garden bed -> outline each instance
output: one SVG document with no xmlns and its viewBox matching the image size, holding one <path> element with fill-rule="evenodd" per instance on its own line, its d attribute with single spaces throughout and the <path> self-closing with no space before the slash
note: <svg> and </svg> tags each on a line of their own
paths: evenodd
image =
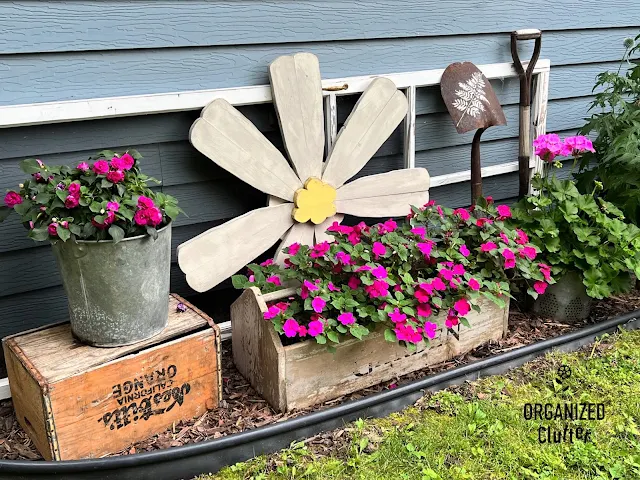
<svg viewBox="0 0 640 480">
<path fill-rule="evenodd" d="M 349 401 L 358 400 L 382 392 L 395 389 L 401 385 L 486 358 L 514 351 L 521 347 L 579 330 L 620 314 L 640 309 L 640 290 L 628 294 L 610 298 L 595 305 L 589 318 L 583 322 L 570 324 L 556 322 L 520 312 L 515 305 L 510 313 L 508 334 L 501 340 L 480 346 L 472 351 L 447 361 L 359 391 L 312 407 L 283 414 L 277 413 L 251 388 L 246 380 L 238 373 L 233 364 L 230 341 L 223 343 L 222 363 L 223 373 L 223 399 L 219 408 L 187 422 L 181 422 L 162 433 L 134 445 L 118 454 L 123 455 L 154 451 L 217 439 L 233 434 L 262 427 L 331 408 Z M 0 402 L 0 458 L 7 460 L 41 460 L 40 456 L 26 433 L 20 428 L 14 415 L 11 400 Z"/>
</svg>

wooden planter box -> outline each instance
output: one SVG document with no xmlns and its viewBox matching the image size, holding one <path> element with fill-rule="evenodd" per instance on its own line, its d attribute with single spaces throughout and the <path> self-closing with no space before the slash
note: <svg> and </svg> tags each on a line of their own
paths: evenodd
<svg viewBox="0 0 640 480">
<path fill-rule="evenodd" d="M 508 306 L 501 310 L 492 301 L 480 300 L 481 313 L 472 312 L 467 316 L 472 328 L 459 326 L 459 340 L 445 330 L 430 342 L 431 346 L 427 348 L 421 343 L 413 354 L 400 345 L 385 341 L 382 329 L 372 332 L 362 340 L 350 338 L 336 345 L 336 352 L 332 353 L 312 339 L 288 346 L 283 345 L 271 322 L 264 320 L 263 314 L 267 309 L 266 303 L 292 295 L 290 289 L 263 295 L 258 288 L 253 287 L 244 291 L 231 308 L 233 354 L 235 365 L 242 374 L 273 408 L 282 411 L 308 407 L 444 361 L 452 357 L 468 351 L 488 341 L 500 339 L 507 332 Z"/>
<path fill-rule="evenodd" d="M 48 460 L 67 460 L 102 456 L 119 451 L 134 443 L 164 430 L 175 422 L 201 415 L 207 410 L 217 407 L 221 395 L 220 346 L 220 330 L 211 319 L 179 297 L 171 295 L 168 327 L 159 335 L 134 345 L 112 348 L 98 348 L 78 343 L 72 336 L 68 323 L 47 326 L 5 338 L 3 343 L 12 397 L 18 421 L 31 438 L 39 451 Z M 177 302 L 183 302 L 189 308 L 184 312 L 176 312 Z"/>
</svg>

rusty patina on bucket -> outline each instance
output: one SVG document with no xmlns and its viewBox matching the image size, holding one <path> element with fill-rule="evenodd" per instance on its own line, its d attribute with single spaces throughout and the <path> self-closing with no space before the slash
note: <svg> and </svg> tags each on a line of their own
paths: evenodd
<svg viewBox="0 0 640 480">
<path fill-rule="evenodd" d="M 73 333 L 81 342 L 100 347 L 114 347 L 135 343 L 151 337 L 161 332 L 167 325 L 171 251 L 171 223 L 160 230 L 156 240 L 146 235 L 127 238 L 116 244 L 111 241 L 56 241 L 52 245 L 69 303 L 69 314 Z"/>
</svg>

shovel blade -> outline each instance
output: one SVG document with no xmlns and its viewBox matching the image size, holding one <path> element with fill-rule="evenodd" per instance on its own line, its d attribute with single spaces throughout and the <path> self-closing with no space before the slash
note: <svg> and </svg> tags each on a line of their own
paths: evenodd
<svg viewBox="0 0 640 480">
<path fill-rule="evenodd" d="M 506 125 L 506 120 L 501 106 L 489 81 L 479 69 L 471 62 L 463 62 L 450 64 L 444 71 L 441 81 L 441 94 L 458 133 L 464 133 L 481 128 L 485 128 L 496 125 Z"/>
</svg>

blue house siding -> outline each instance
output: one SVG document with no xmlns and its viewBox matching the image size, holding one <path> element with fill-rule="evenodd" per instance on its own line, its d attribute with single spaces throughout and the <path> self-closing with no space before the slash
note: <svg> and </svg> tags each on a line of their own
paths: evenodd
<svg viewBox="0 0 640 480">
<path fill-rule="evenodd" d="M 223 1 L 0 1 L 0 106 L 4 105 L 267 84 L 267 66 L 276 56 L 307 50 L 319 55 L 323 78 L 444 68 L 451 62 L 469 60 L 477 64 L 511 62 L 508 33 L 516 28 L 537 26 L 544 29 L 542 56 L 551 60 L 547 131 L 573 132 L 584 122 L 596 73 L 615 67 L 624 50 L 622 40 L 640 31 L 640 5 L 635 1 L 495 1 L 491 2 L 402 0 L 373 1 L 247 0 Z M 46 162 L 74 164 L 101 149 L 137 148 L 144 156 L 144 169 L 162 181 L 162 190 L 176 196 L 187 214 L 175 222 L 174 246 L 203 231 L 265 203 L 264 195 L 235 179 L 194 150 L 187 141 L 188 130 L 198 111 L 145 116 L 0 129 L 0 192 L 13 187 L 24 178 L 17 161 L 34 155 Z M 0 336 L 66 318 L 66 302 L 50 247 L 29 240 L 15 216 L 0 225 Z M 424 88 L 417 91 L 416 165 L 428 168 L 432 176 L 468 170 L 471 135 L 457 135 L 436 88 Z M 504 108 L 509 125 L 491 128 L 483 135 L 483 167 L 517 160 L 518 82 L 514 79 L 491 82 Z M 402 167 L 402 130 L 398 129 L 359 175 L 366 175 Z M 282 147 L 277 120 L 271 104 L 240 108 L 278 147 Z M 508 174 L 484 179 L 485 193 L 502 200 L 517 194 L 517 174 Z M 469 186 L 466 182 L 431 189 L 433 200 L 452 206 L 468 204 Z M 175 262 L 172 269 L 172 290 L 183 295 L 192 294 Z M 338 102 L 338 119 L 343 123 L 357 97 L 341 97 Z M 545 10 L 549 12 L 544 24 L 535 24 Z M 529 46 L 523 48 L 522 58 L 529 58 Z"/>
</svg>

